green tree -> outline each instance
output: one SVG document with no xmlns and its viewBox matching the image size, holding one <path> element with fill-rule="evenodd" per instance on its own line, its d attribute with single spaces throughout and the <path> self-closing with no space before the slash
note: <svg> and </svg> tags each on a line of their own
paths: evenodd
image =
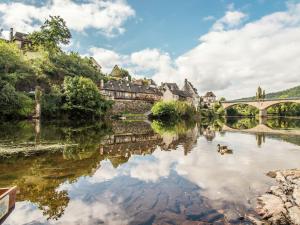
<svg viewBox="0 0 300 225">
<path fill-rule="evenodd" d="M 65 77 L 63 87 L 64 85 L 64 92 L 65 98 L 64 109 L 72 116 L 81 117 L 92 118 L 103 115 L 110 105 L 107 101 L 103 99 L 97 87 L 93 81 L 87 78 L 80 76 L 74 77 Z"/>
<path fill-rule="evenodd" d="M 256 99 L 265 99 L 266 96 L 265 91 L 266 90 L 261 90 L 263 89 L 259 86 L 256 93 Z"/>
<path fill-rule="evenodd" d="M 50 79 L 56 83 L 62 82 L 66 76 L 74 77 L 77 76 L 83 76 L 91 79 L 95 82 L 98 82 L 105 77 L 101 72 L 94 68 L 90 59 L 86 57 L 82 57 L 77 53 L 72 52 L 68 54 L 63 52 L 57 52 L 50 55 L 49 58 L 51 65 L 44 67 L 44 72 Z"/>
<path fill-rule="evenodd" d="M 31 42 L 32 42 L 33 46 L 42 46 L 49 50 L 55 50 L 60 49 L 60 45 L 63 44 L 65 45 L 69 43 L 72 36 L 64 20 L 59 16 L 50 16 L 50 18 L 46 20 L 42 26 L 41 27 L 40 31 L 36 31 L 30 34 L 28 38 Z"/>
<path fill-rule="evenodd" d="M 182 101 L 170 101 L 166 102 L 162 101 L 158 101 L 160 102 L 155 103 L 151 110 L 152 114 L 154 117 L 162 120 L 175 121 L 184 118 L 188 119 L 193 117 L 195 115 L 196 111 L 194 107 L 187 103 Z"/>
<path fill-rule="evenodd" d="M 24 59 L 22 53 L 17 47 L 15 44 L 5 42 L 0 40 L 0 72 L 1 76 L 0 79 L 11 79 L 8 81 L 15 81 L 18 75 L 22 75 L 27 74 L 32 72 L 32 70 L 29 65 Z"/>
<path fill-rule="evenodd" d="M 21 80 L 26 80 L 30 81 L 29 77 L 32 77 L 34 72 L 30 67 L 28 63 L 24 60 L 20 50 L 13 44 L 0 41 L 0 117 L 3 118 L 29 117 L 32 112 L 33 108 L 33 101 L 27 96 L 23 93 L 18 91 L 16 88 L 17 87 L 25 88 L 21 84 Z"/>
<path fill-rule="evenodd" d="M 21 93 L 18 93 L 13 86 L 8 83 L 1 82 L 0 85 L 0 117 L 1 119 L 12 118 L 24 118 L 28 117 L 33 114 L 34 108 L 34 103 L 32 99 L 25 95 Z"/>
<path fill-rule="evenodd" d="M 153 116 L 164 120 L 176 120 L 179 118 L 179 114 L 177 110 L 176 109 L 175 103 L 174 101 L 166 102 L 160 101 L 156 103 L 155 103 L 151 110 Z"/>
</svg>

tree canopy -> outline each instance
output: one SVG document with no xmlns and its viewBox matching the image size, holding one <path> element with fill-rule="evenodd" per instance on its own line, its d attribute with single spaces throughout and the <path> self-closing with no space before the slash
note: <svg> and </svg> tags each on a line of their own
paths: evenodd
<svg viewBox="0 0 300 225">
<path fill-rule="evenodd" d="M 50 16 L 50 18 L 46 20 L 42 26 L 41 27 L 40 31 L 36 31 L 32 33 L 28 36 L 28 39 L 32 42 L 33 46 L 42 46 L 49 50 L 51 50 L 60 49 L 60 45 L 65 45 L 70 43 L 70 40 L 72 36 L 67 26 L 66 27 L 66 22 L 59 16 Z"/>
<path fill-rule="evenodd" d="M 108 108 L 110 104 L 104 100 L 101 95 L 97 87 L 91 79 L 80 76 L 74 77 L 65 77 L 63 87 L 64 91 L 65 99 L 64 109 L 72 115 L 80 117 L 82 116 L 87 117 L 99 116 L 103 115 Z"/>
</svg>

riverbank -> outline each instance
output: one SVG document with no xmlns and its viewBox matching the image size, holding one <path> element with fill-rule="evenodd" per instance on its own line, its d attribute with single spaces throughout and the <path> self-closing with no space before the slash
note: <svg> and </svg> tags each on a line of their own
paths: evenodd
<svg viewBox="0 0 300 225">
<path fill-rule="evenodd" d="M 254 220 L 254 224 L 273 224 L 277 225 L 290 224 L 300 224 L 300 169 L 292 169 L 288 170 L 284 170 L 272 171 L 267 174 L 270 177 L 276 179 L 277 185 L 271 187 L 269 191 L 265 194 L 259 197 L 257 207 L 257 213 L 262 217 L 258 220 Z"/>
</svg>

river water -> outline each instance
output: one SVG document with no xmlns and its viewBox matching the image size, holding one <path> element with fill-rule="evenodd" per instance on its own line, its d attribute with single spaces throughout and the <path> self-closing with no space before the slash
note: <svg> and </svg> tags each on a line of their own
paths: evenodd
<svg viewBox="0 0 300 225">
<path fill-rule="evenodd" d="M 270 170 L 300 168 L 300 120 L 290 119 L 271 119 L 260 123 L 252 119 L 229 119 L 225 121 L 206 121 L 172 124 L 167 125 L 159 122 L 127 121 L 113 121 L 102 123 L 80 125 L 57 123 L 45 123 L 37 128 L 32 122 L 0 123 L 0 150 L 2 151 L 0 159 L 0 187 L 17 185 L 19 189 L 16 206 L 4 223 L 12 225 L 19 224 L 166 224 L 252 224 L 245 217 L 253 214 L 257 197 L 266 192 L 274 181 L 265 174 Z M 220 154 L 217 150 L 217 144 L 225 145 L 232 150 L 232 154 Z M 204 223 L 194 223 L 199 221 Z"/>
</svg>

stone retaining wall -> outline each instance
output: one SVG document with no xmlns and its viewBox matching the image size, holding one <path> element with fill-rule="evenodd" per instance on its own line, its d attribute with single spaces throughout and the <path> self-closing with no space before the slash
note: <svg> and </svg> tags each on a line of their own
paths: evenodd
<svg viewBox="0 0 300 225">
<path fill-rule="evenodd" d="M 143 114 L 151 110 L 153 103 L 147 101 L 139 100 L 114 100 L 114 104 L 112 108 L 108 114 L 115 115 L 119 115 L 128 113 L 133 114 Z"/>
</svg>

